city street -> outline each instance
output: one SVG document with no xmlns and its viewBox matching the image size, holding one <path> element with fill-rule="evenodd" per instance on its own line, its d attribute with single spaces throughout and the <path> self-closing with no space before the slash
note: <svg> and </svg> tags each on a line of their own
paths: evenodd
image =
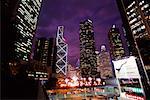
<svg viewBox="0 0 150 100">
<path fill-rule="evenodd" d="M 79 88 L 74 88 L 66 89 L 62 89 L 52 90 L 54 91 L 49 90 L 47 93 L 49 94 L 49 99 L 52 100 L 75 100 L 75 99 L 80 100 L 110 100 L 108 99 L 112 100 L 109 98 L 114 98 L 115 95 L 116 95 L 113 89 L 110 88 L 112 87 L 103 86 L 101 87 L 97 87 L 81 88 L 83 89 Z M 114 100 L 116 99 L 112 99 Z"/>
</svg>

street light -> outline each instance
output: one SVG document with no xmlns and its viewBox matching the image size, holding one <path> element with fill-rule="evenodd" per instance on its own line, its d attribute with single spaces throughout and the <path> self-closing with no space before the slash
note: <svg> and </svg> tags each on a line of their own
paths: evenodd
<svg viewBox="0 0 150 100">
<path fill-rule="evenodd" d="M 77 82 L 78 78 L 79 77 L 73 76 L 72 80 L 75 82 Z"/>
<path fill-rule="evenodd" d="M 90 77 L 88 79 L 89 81 L 89 83 L 92 87 L 92 78 Z"/>
<path fill-rule="evenodd" d="M 68 86 L 69 79 L 67 77 L 65 80 L 66 85 Z"/>
<path fill-rule="evenodd" d="M 125 61 L 125 62 L 121 64 L 120 68 L 116 68 L 116 70 L 119 72 L 117 72 L 119 76 L 120 69 L 121 70 L 123 66 L 123 65 L 127 63 L 127 61 Z M 117 80 L 119 91 L 120 93 L 119 93 L 121 97 L 121 88 L 119 81 L 119 78 L 116 78 Z M 116 75 L 116 77 L 117 77 L 117 76 Z"/>
<path fill-rule="evenodd" d="M 99 83 L 96 85 L 100 85 L 101 79 L 100 78 L 96 78 L 96 81 Z"/>
</svg>

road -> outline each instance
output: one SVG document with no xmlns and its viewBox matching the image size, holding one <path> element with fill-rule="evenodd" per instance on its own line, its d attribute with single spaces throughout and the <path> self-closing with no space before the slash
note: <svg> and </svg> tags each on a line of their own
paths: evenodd
<svg viewBox="0 0 150 100">
<path fill-rule="evenodd" d="M 53 94 L 49 93 L 49 96 L 50 100 L 109 100 L 109 98 L 114 96 L 115 95 L 116 95 L 114 91 L 114 90 L 111 89 L 107 87 L 93 87 L 95 88 L 91 87 L 93 88 L 79 88 L 63 89 L 59 89 L 55 90 L 55 93 L 57 94 Z M 114 100 L 116 99 L 111 99 Z"/>
</svg>

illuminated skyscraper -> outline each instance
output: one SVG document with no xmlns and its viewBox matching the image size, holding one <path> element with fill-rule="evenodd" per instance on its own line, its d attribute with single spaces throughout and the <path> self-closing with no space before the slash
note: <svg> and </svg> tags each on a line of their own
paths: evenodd
<svg viewBox="0 0 150 100">
<path fill-rule="evenodd" d="M 106 79 L 114 77 L 113 76 L 112 66 L 109 52 L 107 52 L 106 47 L 107 46 L 103 45 L 101 47 L 101 51 L 99 55 L 99 66 L 101 78 Z"/>
<path fill-rule="evenodd" d="M 150 4 L 149 0 L 117 0 L 119 10 L 122 18 L 124 30 L 125 35 L 127 39 L 128 48 L 129 48 L 130 55 L 138 56 L 140 55 L 143 61 L 144 65 L 147 70 L 150 70 L 150 52 L 149 54 L 150 48 Z M 139 51 L 139 52 L 137 51 L 138 49 Z"/>
<path fill-rule="evenodd" d="M 41 6 L 41 4 L 42 0 L 3 0 L 2 4 L 4 9 L 2 10 L 5 11 L 2 15 L 3 15 L 2 20 L 3 18 L 2 24 L 3 22 L 2 29 L 3 27 L 2 38 L 3 36 L 2 40 L 3 54 L 4 62 L 8 63 L 10 60 L 14 61 L 18 61 L 20 60 L 25 61 L 29 61 L 30 56 L 31 52 L 32 44 L 32 40 L 35 33 L 37 22 Z M 11 64 L 10 62 L 9 64 Z"/>
<path fill-rule="evenodd" d="M 67 72 L 67 63 L 68 49 L 68 45 L 65 40 L 63 36 L 64 31 L 64 27 L 63 26 L 59 26 L 57 32 L 56 42 L 57 50 L 57 55 L 56 60 L 57 58 L 56 65 L 56 72 L 57 76 L 62 75 L 66 76 Z"/>
<path fill-rule="evenodd" d="M 110 54 L 112 59 L 115 60 L 119 59 L 125 56 L 125 53 L 122 42 L 121 37 L 119 30 L 120 29 L 115 27 L 117 26 L 113 25 L 108 34 L 109 41 L 110 47 Z"/>
<path fill-rule="evenodd" d="M 82 77 L 88 78 L 86 77 L 91 77 L 93 78 L 97 76 L 97 61 L 95 51 L 95 47 L 94 34 L 93 27 L 92 23 L 93 24 L 91 20 L 87 19 L 89 20 L 86 20 L 82 22 L 80 22 L 80 32 L 79 30 L 80 34 L 80 68 Z"/>
</svg>

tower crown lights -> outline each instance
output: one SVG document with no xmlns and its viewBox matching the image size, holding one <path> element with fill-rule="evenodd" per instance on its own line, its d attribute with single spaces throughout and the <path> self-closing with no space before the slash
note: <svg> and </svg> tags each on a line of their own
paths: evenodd
<svg viewBox="0 0 150 100">
<path fill-rule="evenodd" d="M 116 27 L 115 23 L 112 27 L 112 28 L 116 28 Z"/>
<path fill-rule="evenodd" d="M 88 19 L 87 20 L 88 22 L 93 23 L 92 20 Z"/>
<path fill-rule="evenodd" d="M 101 51 L 106 51 L 106 46 L 104 45 L 101 46 Z"/>
</svg>

